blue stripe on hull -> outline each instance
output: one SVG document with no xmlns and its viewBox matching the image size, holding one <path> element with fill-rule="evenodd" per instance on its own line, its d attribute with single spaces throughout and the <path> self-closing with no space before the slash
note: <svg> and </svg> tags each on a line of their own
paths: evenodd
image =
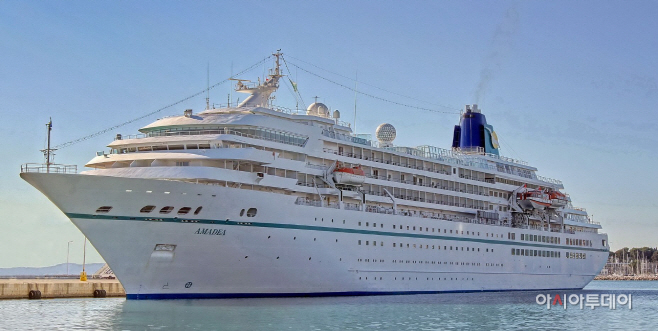
<svg viewBox="0 0 658 331">
<path fill-rule="evenodd" d="M 154 300 L 177 299 L 207 299 L 230 298 L 261 298 L 284 297 L 319 297 L 342 296 L 366 296 L 389 295 L 405 295 L 428 294 L 455 293 L 497 292 L 526 291 L 563 291 L 582 290 L 582 288 L 552 288 L 550 289 L 519 289 L 477 290 L 434 291 L 360 291 L 338 292 L 322 292 L 300 293 L 168 293 L 146 294 L 126 294 L 126 299 L 131 300 Z"/>
</svg>

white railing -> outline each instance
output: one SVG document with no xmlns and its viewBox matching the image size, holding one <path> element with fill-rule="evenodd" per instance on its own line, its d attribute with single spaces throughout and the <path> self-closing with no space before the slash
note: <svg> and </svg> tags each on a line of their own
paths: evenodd
<svg viewBox="0 0 658 331">
<path fill-rule="evenodd" d="M 114 140 L 133 139 L 141 139 L 153 137 L 183 136 L 202 135 L 210 135 L 229 134 L 244 137 L 257 139 L 277 142 L 302 147 L 304 146 L 308 138 L 299 136 L 295 136 L 299 139 L 303 139 L 304 143 L 297 143 L 279 138 L 280 139 L 266 137 L 261 135 L 254 135 L 230 129 L 220 129 L 218 130 L 200 130 L 178 131 L 154 132 L 146 134 L 125 135 L 119 136 Z"/>
<path fill-rule="evenodd" d="M 27 163 L 22 165 L 21 166 L 21 173 L 56 173 L 77 174 L 77 165 L 50 164 L 50 165 L 45 164 L 31 163 Z"/>
</svg>

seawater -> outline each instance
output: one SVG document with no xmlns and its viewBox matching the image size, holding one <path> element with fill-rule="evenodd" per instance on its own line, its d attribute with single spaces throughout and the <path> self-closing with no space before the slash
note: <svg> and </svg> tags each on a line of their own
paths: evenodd
<svg viewBox="0 0 658 331">
<path fill-rule="evenodd" d="M 9 300 L 0 301 L 0 330 L 42 330 L 46 329 L 81 330 L 469 330 L 656 330 L 658 319 L 658 282 L 644 281 L 594 281 L 581 291 L 454 293 L 426 295 L 346 297 L 191 300 L 129 301 L 122 298 L 91 299 Z M 632 309 L 620 305 L 614 310 L 602 307 L 581 309 L 570 305 L 565 309 L 553 305 L 551 310 L 536 303 L 536 295 L 541 294 L 632 294 Z"/>
</svg>

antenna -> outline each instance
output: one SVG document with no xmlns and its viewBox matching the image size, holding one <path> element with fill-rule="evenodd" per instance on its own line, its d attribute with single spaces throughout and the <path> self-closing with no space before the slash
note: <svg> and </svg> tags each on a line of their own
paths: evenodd
<svg viewBox="0 0 658 331">
<path fill-rule="evenodd" d="M 40 151 L 44 153 L 45 160 L 46 158 L 46 163 L 47 173 L 49 173 L 50 167 L 53 163 L 52 164 L 51 160 L 54 155 L 54 151 L 57 149 L 52 149 L 51 146 L 51 139 L 52 123 L 52 119 L 50 118 L 48 123 L 46 123 L 47 131 L 47 148 L 43 150 Z"/>
<path fill-rule="evenodd" d="M 356 133 L 356 120 L 357 102 L 357 98 L 358 92 L 357 94 L 358 80 L 358 70 L 356 71 L 355 80 L 355 86 L 354 90 L 355 94 L 354 113 L 354 125 L 353 132 Z"/>
<path fill-rule="evenodd" d="M 209 82 L 209 62 L 208 60 L 207 69 L 207 89 L 206 106 L 206 110 L 209 110 L 209 89 L 210 91 Z"/>
</svg>

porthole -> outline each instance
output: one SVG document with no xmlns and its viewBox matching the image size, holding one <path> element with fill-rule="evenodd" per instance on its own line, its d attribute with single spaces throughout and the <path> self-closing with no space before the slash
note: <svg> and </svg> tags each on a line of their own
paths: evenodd
<svg viewBox="0 0 658 331">
<path fill-rule="evenodd" d="M 189 213 L 191 209 L 191 207 L 183 207 L 179 209 L 177 214 L 180 215 L 184 215 Z"/>
<path fill-rule="evenodd" d="M 245 212 L 245 209 L 241 209 L 240 214 L 238 215 L 243 216 Z"/>
<path fill-rule="evenodd" d="M 110 206 L 100 206 L 96 211 L 96 213 L 107 213 L 114 207 Z"/>
<path fill-rule="evenodd" d="M 148 205 L 141 208 L 140 213 L 148 213 L 152 212 L 155 208 L 156 207 L 152 205 Z"/>
<path fill-rule="evenodd" d="M 202 210 L 202 206 L 200 206 L 194 211 L 194 215 L 198 215 L 201 211 Z"/>
<path fill-rule="evenodd" d="M 167 214 L 171 212 L 174 208 L 173 206 L 168 206 L 161 208 L 162 209 L 158 212 L 162 214 Z"/>
<path fill-rule="evenodd" d="M 249 208 L 247 211 L 247 217 L 252 217 L 256 216 L 257 212 L 257 209 L 255 208 Z"/>
</svg>

